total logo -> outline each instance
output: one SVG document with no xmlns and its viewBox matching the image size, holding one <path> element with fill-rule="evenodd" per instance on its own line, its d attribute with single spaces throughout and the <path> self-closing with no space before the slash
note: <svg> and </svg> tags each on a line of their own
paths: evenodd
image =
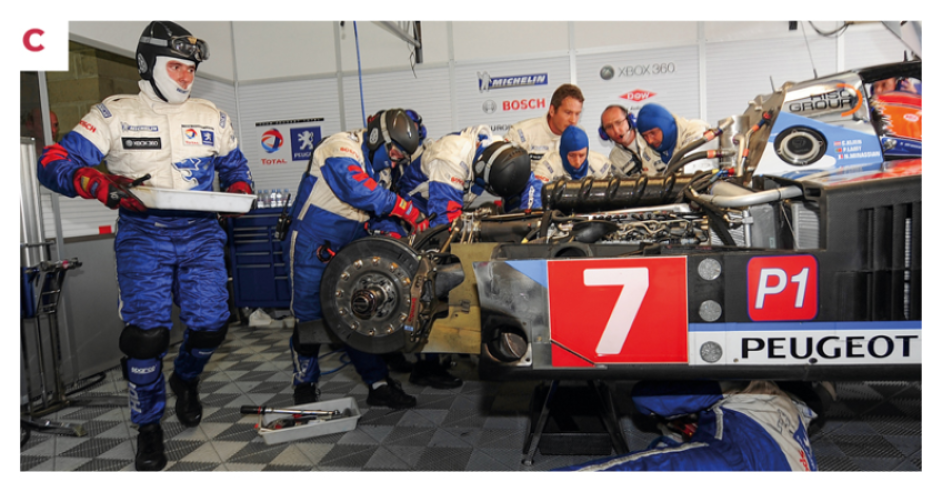
<svg viewBox="0 0 942 492">
<path fill-rule="evenodd" d="M 637 89 L 632 91 L 625 94 L 618 96 L 623 99 L 629 100 L 635 102 L 639 102 L 653 97 L 657 95 L 656 93 L 639 89 Z"/>
<path fill-rule="evenodd" d="M 263 133 L 261 139 L 261 144 L 264 150 L 268 153 L 273 153 L 278 151 L 284 144 L 284 139 L 282 135 L 278 130 L 273 128 Z"/>
</svg>

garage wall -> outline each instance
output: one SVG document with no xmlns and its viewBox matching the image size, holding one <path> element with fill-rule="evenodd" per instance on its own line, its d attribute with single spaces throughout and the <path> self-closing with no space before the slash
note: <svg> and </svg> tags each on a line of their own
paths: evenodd
<svg viewBox="0 0 942 492">
<path fill-rule="evenodd" d="M 407 44 L 371 22 L 357 22 L 356 36 L 350 22 L 255 22 L 184 22 L 185 27 L 211 42 L 212 60 L 201 67 L 194 96 L 210 99 L 233 116 L 258 189 L 287 189 L 294 192 L 308 159 L 294 159 L 290 130 L 301 125 L 318 130 L 320 137 L 362 126 L 361 81 L 366 115 L 387 107 L 413 108 L 421 114 L 432 138 L 475 124 L 488 124 L 501 135 L 511 123 L 545 114 L 554 88 L 567 81 L 579 84 L 586 98 L 580 125 L 589 133 L 591 149 L 607 154 L 611 146 L 598 140 L 597 129 L 601 109 L 618 102 L 634 110 L 649 102 L 660 103 L 679 115 L 715 123 L 728 115 L 741 113 L 752 98 L 786 82 L 813 78 L 813 65 L 821 76 L 845 69 L 901 60 L 904 46 L 879 24 L 852 25 L 841 37 L 821 37 L 809 27 L 789 32 L 788 22 L 422 22 L 425 62 L 412 67 Z M 134 46 L 145 22 L 71 22 L 70 28 L 76 40 L 92 40 L 96 47 L 130 55 L 130 51 L 117 46 Z M 113 213 L 88 202 L 62 207 L 65 237 L 96 233 L 100 224 L 113 223 Z M 526 75 L 539 83 L 482 90 L 481 79 Z M 265 131 L 279 129 L 285 139 L 281 148 L 270 153 L 261 143 Z M 822 30 L 834 29 L 836 22 L 814 22 Z M 357 37 L 362 75 L 357 70 Z M 611 67 L 611 78 L 603 78 L 604 67 Z"/>
</svg>

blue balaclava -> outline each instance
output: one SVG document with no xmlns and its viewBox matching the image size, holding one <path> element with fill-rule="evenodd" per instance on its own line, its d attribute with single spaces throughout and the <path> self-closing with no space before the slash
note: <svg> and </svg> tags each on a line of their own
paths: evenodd
<svg viewBox="0 0 942 492">
<path fill-rule="evenodd" d="M 588 165 L 588 153 L 585 160 L 577 170 L 568 160 L 568 152 L 577 151 L 588 147 L 589 142 L 585 131 L 575 125 L 571 125 L 564 130 L 560 139 L 559 150 L 560 155 L 564 168 L 574 180 L 581 179 L 587 175 Z"/>
<path fill-rule="evenodd" d="M 669 162 L 673 154 L 677 138 L 677 124 L 672 114 L 666 109 L 660 105 L 651 103 L 642 107 L 638 114 L 637 121 L 637 126 L 638 130 L 641 134 L 654 128 L 658 128 L 663 132 L 663 137 L 660 145 L 654 149 L 661 154 L 663 162 Z"/>
</svg>

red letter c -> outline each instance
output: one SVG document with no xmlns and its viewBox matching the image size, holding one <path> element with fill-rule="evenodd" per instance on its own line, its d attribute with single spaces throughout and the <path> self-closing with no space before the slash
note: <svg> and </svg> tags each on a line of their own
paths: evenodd
<svg viewBox="0 0 942 492">
<path fill-rule="evenodd" d="M 29 51 L 36 52 L 43 50 L 44 46 L 40 43 L 38 46 L 31 43 L 31 36 L 36 35 L 40 36 L 44 35 L 44 31 L 37 28 L 28 30 L 24 35 L 23 40 L 24 45 Z"/>
</svg>

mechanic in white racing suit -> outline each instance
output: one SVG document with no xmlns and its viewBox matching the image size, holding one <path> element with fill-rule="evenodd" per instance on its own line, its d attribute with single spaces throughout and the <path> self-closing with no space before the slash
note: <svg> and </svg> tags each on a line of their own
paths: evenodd
<svg viewBox="0 0 942 492">
<path fill-rule="evenodd" d="M 646 449 L 613 458 L 609 457 L 559 469 L 563 471 L 817 471 L 818 467 L 812 452 L 807 428 L 816 415 L 801 399 L 783 391 L 772 381 L 740 381 L 736 382 L 692 381 L 651 382 L 642 380 L 632 389 L 632 400 L 640 413 L 658 417 L 664 422 L 658 425 L 664 433 Z"/>
<path fill-rule="evenodd" d="M 645 152 L 647 145 L 643 138 L 639 137 L 636 128 L 636 116 L 620 105 L 610 105 L 603 110 L 600 119 L 599 135 L 602 141 L 610 141 L 614 144 L 609 156 L 612 166 L 613 175 L 620 178 L 640 173 L 653 176 L 666 169 L 666 164 L 661 159 L 658 153 L 649 151 Z"/>
<path fill-rule="evenodd" d="M 420 141 L 419 126 L 401 109 L 389 109 L 370 117 L 367 128 L 338 133 L 324 139 L 317 145 L 299 186 L 297 198 L 291 210 L 291 223 L 282 249 L 289 254 L 289 277 L 292 291 L 291 310 L 298 321 L 290 340 L 294 373 L 294 404 L 303 404 L 317 401 L 319 394 L 317 383 L 321 374 L 318 362 L 320 345 L 311 334 L 316 322 L 323 319 L 319 285 L 324 272 L 333 255 L 348 243 L 367 235 L 364 225 L 370 218 L 388 215 L 407 221 L 414 228 L 420 225 L 420 210 L 411 203 L 376 182 L 379 172 L 408 160 L 408 156 L 416 151 Z M 357 372 L 368 387 L 367 405 L 398 409 L 414 407 L 417 400 L 403 391 L 399 382 L 389 377 L 389 370 L 382 358 L 347 346 L 346 351 Z"/>
<path fill-rule="evenodd" d="M 166 465 L 160 421 L 165 409 L 166 391 L 161 362 L 170 345 L 172 301 L 180 307 L 180 319 L 186 327 L 169 383 L 176 396 L 176 416 L 184 426 L 198 426 L 202 413 L 198 390 L 199 377 L 207 361 L 225 338 L 229 316 L 226 266 L 224 258 L 226 235 L 213 212 L 147 209 L 128 189 L 131 181 L 149 175 L 143 186 L 184 191 L 212 191 L 217 171 L 221 190 L 234 193 L 252 193 L 252 181 L 246 159 L 239 149 L 230 117 L 207 100 L 189 98 L 197 65 L 209 57 L 208 45 L 180 26 L 170 21 L 153 21 L 143 30 L 137 49 L 141 92 L 136 95 L 115 95 L 96 105 L 60 143 L 44 148 L 37 173 L 42 185 L 65 196 L 99 200 L 111 209 L 120 208 L 114 244 L 119 288 L 118 311 L 125 326 L 119 338 L 119 349 L 127 356 L 121 361 L 129 387 L 131 420 L 139 429 L 135 468 L 142 471 L 160 470 Z M 95 169 L 104 159 L 109 175 Z"/>
<path fill-rule="evenodd" d="M 520 168 L 520 147 L 493 135 L 486 124 L 467 128 L 458 133 L 446 135 L 435 141 L 426 142 L 412 158 L 411 164 L 402 167 L 402 174 L 398 181 L 398 192 L 411 199 L 426 216 L 436 215 L 430 222 L 431 227 L 452 222 L 479 196 L 486 191 L 503 199 L 505 210 L 541 208 L 541 185 L 529 170 L 529 158 L 527 169 Z"/>
<path fill-rule="evenodd" d="M 560 140 L 558 151 L 553 151 L 545 155 L 537 165 L 534 170 L 535 177 L 542 182 L 547 183 L 562 179 L 577 180 L 587 177 L 603 179 L 612 177 L 612 165 L 608 158 L 601 154 L 588 149 L 589 142 L 586 133 L 580 128 L 576 126 L 570 126 L 563 133 Z"/>
<path fill-rule="evenodd" d="M 513 142 L 524 148 L 529 153 L 531 161 L 531 167 L 535 168 L 536 163 L 547 153 L 558 148 L 559 139 L 566 128 L 579 122 L 584 100 L 583 94 L 577 86 L 568 83 L 560 85 L 553 93 L 548 112 L 545 116 L 524 120 L 512 125 L 504 136 L 506 140 Z"/>
<path fill-rule="evenodd" d="M 688 144 L 704 136 L 705 132 L 710 129 L 709 124 L 704 121 L 696 119 L 688 119 L 674 115 L 660 105 L 651 103 L 646 105 L 639 111 L 637 119 L 637 128 L 647 145 L 642 154 L 643 162 L 653 161 L 657 156 L 666 166 L 657 172 L 665 171 L 675 152 L 680 150 Z M 717 162 L 704 159 L 689 163 L 683 167 L 683 173 L 692 174 L 701 170 L 709 170 L 717 168 Z M 697 151 L 716 149 L 718 144 L 718 138 L 713 140 L 699 147 Z"/>
</svg>

